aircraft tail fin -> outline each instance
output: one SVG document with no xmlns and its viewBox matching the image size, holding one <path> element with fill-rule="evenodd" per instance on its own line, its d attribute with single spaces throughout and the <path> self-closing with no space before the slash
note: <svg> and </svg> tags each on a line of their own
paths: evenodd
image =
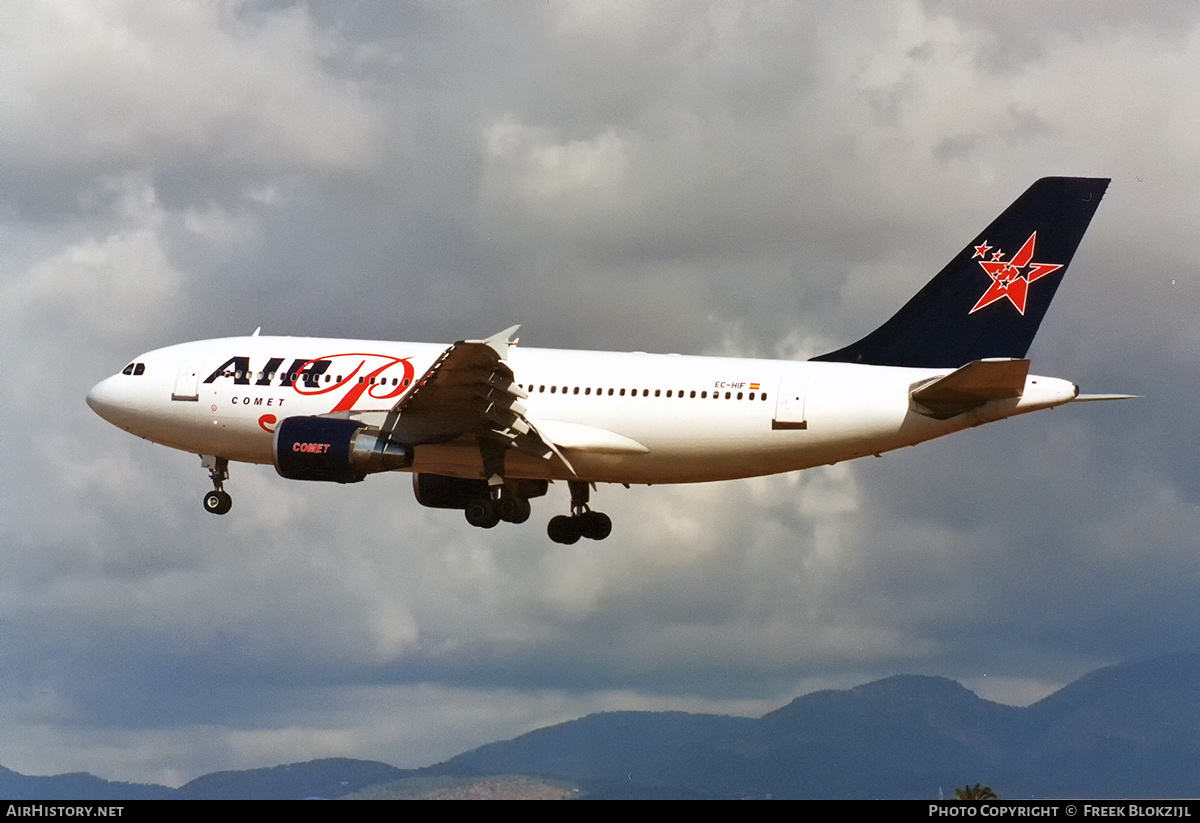
<svg viewBox="0 0 1200 823">
<path fill-rule="evenodd" d="M 1024 358 L 1060 282 L 1107 187 L 1110 179 L 1050 177 L 1036 181 L 887 322 L 857 342 L 812 360 L 909 367 L 956 368 L 970 362 L 994 358 Z"/>
</svg>

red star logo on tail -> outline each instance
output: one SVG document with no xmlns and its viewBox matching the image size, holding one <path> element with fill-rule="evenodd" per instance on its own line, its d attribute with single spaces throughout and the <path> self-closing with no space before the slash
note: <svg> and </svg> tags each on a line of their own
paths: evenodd
<svg viewBox="0 0 1200 823">
<path fill-rule="evenodd" d="M 1062 268 L 1062 264 L 1032 263 L 1037 235 L 1034 231 L 1008 262 L 1004 261 L 1000 253 L 995 254 L 992 260 L 979 260 L 979 264 L 992 279 L 992 283 L 969 313 L 973 313 L 999 300 L 1007 298 L 1020 313 L 1024 316 L 1029 284 Z"/>
</svg>

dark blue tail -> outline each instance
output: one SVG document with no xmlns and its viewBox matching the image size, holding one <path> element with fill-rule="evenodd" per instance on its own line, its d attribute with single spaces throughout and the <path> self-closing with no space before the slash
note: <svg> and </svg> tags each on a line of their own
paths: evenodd
<svg viewBox="0 0 1200 823">
<path fill-rule="evenodd" d="M 1107 187 L 1109 179 L 1049 177 L 1037 181 L 887 322 L 854 344 L 812 360 L 912 367 L 955 368 L 982 358 L 1024 358 L 1064 274 Z"/>
</svg>

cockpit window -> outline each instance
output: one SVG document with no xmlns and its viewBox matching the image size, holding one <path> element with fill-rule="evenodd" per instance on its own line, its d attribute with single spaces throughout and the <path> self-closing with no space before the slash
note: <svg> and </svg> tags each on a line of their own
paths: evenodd
<svg viewBox="0 0 1200 823">
<path fill-rule="evenodd" d="M 133 375 L 138 376 L 144 374 L 145 370 L 145 363 L 136 363 L 134 367 Z"/>
<path fill-rule="evenodd" d="M 125 375 L 132 375 L 134 369 L 135 363 L 131 363 L 123 369 L 121 373 Z"/>
</svg>

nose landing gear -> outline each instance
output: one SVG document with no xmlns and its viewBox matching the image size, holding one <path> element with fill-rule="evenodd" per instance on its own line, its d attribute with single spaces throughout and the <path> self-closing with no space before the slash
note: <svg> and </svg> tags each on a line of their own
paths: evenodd
<svg viewBox="0 0 1200 823">
<path fill-rule="evenodd" d="M 223 515 L 230 511 L 232 504 L 232 498 L 223 488 L 223 482 L 229 478 L 228 459 L 201 455 L 202 466 L 209 469 L 209 474 L 215 488 L 204 496 L 203 503 L 205 510 L 212 514 Z"/>
<path fill-rule="evenodd" d="M 559 515 L 552 518 L 548 523 L 547 530 L 548 535 L 553 542 L 569 545 L 577 542 L 581 537 L 596 540 L 602 540 L 608 537 L 612 530 L 612 522 L 609 516 L 601 512 L 591 510 L 588 504 L 590 489 L 588 483 L 572 481 L 568 483 L 571 494 L 571 516 Z"/>
</svg>

